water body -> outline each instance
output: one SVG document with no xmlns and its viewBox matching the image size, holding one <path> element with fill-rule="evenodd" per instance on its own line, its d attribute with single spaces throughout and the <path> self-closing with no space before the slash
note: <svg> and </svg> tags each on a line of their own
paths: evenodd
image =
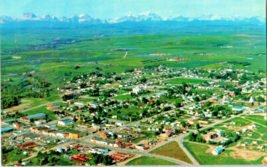
<svg viewBox="0 0 267 167">
<path fill-rule="evenodd" d="M 255 58 L 250 57 L 252 58 L 246 58 L 249 60 L 253 60 Z"/>
</svg>

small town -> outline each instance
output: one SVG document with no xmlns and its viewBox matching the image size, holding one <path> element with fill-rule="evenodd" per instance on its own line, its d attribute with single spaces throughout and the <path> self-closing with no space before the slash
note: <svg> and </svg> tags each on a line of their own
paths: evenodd
<svg viewBox="0 0 267 167">
<path fill-rule="evenodd" d="M 177 68 L 176 69 L 161 66 L 148 66 L 138 69 L 126 70 L 119 74 L 112 72 L 103 74 L 100 68 L 96 68 L 94 72 L 87 74 L 73 76 L 71 80 L 61 79 L 65 81 L 64 87 L 58 87 L 57 92 L 61 97 L 61 101 L 57 101 L 20 111 L 9 112 L 1 110 L 1 131 L 2 159 L 3 165 L 26 166 L 30 165 L 39 166 L 49 163 L 56 165 L 124 165 L 132 159 L 142 156 L 146 156 L 159 158 L 182 165 L 199 164 L 187 148 L 192 146 L 201 145 L 210 147 L 210 153 L 214 156 L 218 156 L 230 148 L 234 148 L 233 156 L 240 156 L 239 152 L 244 152 L 244 156 L 249 157 L 248 153 L 260 157 L 266 155 L 261 161 L 266 162 L 267 139 L 266 130 L 266 78 L 258 78 L 254 73 L 247 70 L 230 68 L 217 70 Z M 179 150 L 178 158 L 174 157 L 173 153 L 164 153 L 168 150 L 168 146 Z"/>
<path fill-rule="evenodd" d="M 247 165 L 252 166 L 267 165 L 267 132 L 266 13 L 266 1 L 260 0 L 200 0 L 111 0 L 107 1 L 99 0 L 0 0 L 0 25 L 1 89 L 1 166 L 160 166 L 221 166 Z"/>
</svg>

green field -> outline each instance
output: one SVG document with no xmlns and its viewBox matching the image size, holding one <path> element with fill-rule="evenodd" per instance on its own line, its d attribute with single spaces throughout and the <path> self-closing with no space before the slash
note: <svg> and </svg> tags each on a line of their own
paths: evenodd
<svg viewBox="0 0 267 167">
<path fill-rule="evenodd" d="M 150 166 L 155 165 L 179 165 L 179 164 L 172 162 L 157 158 L 153 157 L 152 159 L 152 157 L 142 156 L 143 157 L 136 158 L 126 163 L 127 166 L 135 166 L 139 165 L 137 166 L 144 165 L 152 165 Z"/>
<path fill-rule="evenodd" d="M 225 123 L 229 123 L 228 124 L 232 122 L 236 122 L 236 124 L 234 125 L 230 125 L 233 126 L 245 126 L 251 124 L 251 121 L 241 118 L 237 117 L 239 118 L 235 118 L 231 119 L 230 120 L 225 122 Z"/>
<path fill-rule="evenodd" d="M 267 126 L 267 122 L 265 119 L 264 121 L 264 116 L 258 115 L 246 115 L 245 118 L 247 119 L 255 122 L 262 125 Z"/>
<path fill-rule="evenodd" d="M 133 98 L 132 96 L 127 94 L 128 95 L 120 95 L 113 97 L 113 99 L 120 100 L 129 100 Z"/>
<path fill-rule="evenodd" d="M 195 83 L 193 84 L 201 83 L 209 80 L 198 79 L 194 79 L 180 78 L 176 78 L 174 79 L 165 80 L 164 83 L 175 84 L 190 83 Z"/>
<path fill-rule="evenodd" d="M 163 146 L 160 147 L 150 152 L 150 153 L 155 154 L 156 154 L 169 157 L 177 159 L 184 161 L 188 163 L 192 163 L 191 161 L 183 151 L 178 144 L 178 143 L 173 141 L 173 142 L 168 143 Z"/>
</svg>

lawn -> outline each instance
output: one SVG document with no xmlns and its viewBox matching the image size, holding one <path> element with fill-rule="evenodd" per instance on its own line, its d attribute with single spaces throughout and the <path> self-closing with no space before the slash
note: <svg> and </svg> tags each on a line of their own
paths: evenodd
<svg viewBox="0 0 267 167">
<path fill-rule="evenodd" d="M 247 119 L 255 122 L 265 126 L 267 125 L 267 121 L 265 119 L 264 121 L 264 116 L 258 115 L 246 115 L 245 118 Z"/>
<path fill-rule="evenodd" d="M 227 123 L 236 122 L 236 125 L 233 126 L 245 126 L 251 124 L 251 121 L 238 117 L 237 118 L 229 119 L 231 120 L 224 122 Z"/>
<path fill-rule="evenodd" d="M 131 95 L 120 95 L 118 96 L 112 97 L 113 99 L 120 100 L 127 100 L 133 98 Z"/>
<path fill-rule="evenodd" d="M 263 157 L 260 157 L 258 160 L 254 161 L 248 161 L 244 159 L 235 159 L 229 154 L 235 150 L 226 150 L 219 155 L 215 156 L 210 153 L 206 153 L 206 150 L 209 149 L 209 146 L 195 143 L 188 142 L 184 142 L 184 145 L 188 150 L 196 159 L 201 165 L 250 165 L 262 164 L 261 161 Z"/>
<path fill-rule="evenodd" d="M 201 83 L 205 81 L 208 81 L 206 80 L 200 79 L 196 79 L 182 78 L 174 78 L 176 79 L 171 79 L 163 81 L 164 83 L 175 84 L 189 83 L 193 83 L 196 84 Z"/>
<path fill-rule="evenodd" d="M 188 163 L 192 163 L 191 161 L 179 146 L 178 143 L 173 141 L 174 142 L 171 142 L 152 151 L 149 153 L 161 155 L 177 159 L 184 161 Z"/>
<path fill-rule="evenodd" d="M 177 164 L 172 162 L 157 158 L 151 157 L 143 156 L 132 160 L 125 164 L 128 165 L 137 165 L 135 166 L 139 165 L 137 166 L 142 165 L 152 165 L 150 166 L 155 165 L 179 165 Z"/>
<path fill-rule="evenodd" d="M 54 114 L 54 112 L 46 109 L 46 106 L 42 106 L 42 107 L 37 108 L 24 112 L 24 114 L 29 115 L 41 113 L 43 113 L 47 115 L 49 115 L 47 116 L 53 120 L 56 120 L 57 119 Z"/>
</svg>

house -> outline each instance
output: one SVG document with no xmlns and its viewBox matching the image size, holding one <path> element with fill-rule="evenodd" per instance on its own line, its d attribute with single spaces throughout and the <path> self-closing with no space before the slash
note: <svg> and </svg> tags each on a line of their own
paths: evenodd
<svg viewBox="0 0 267 167">
<path fill-rule="evenodd" d="M 256 101 L 254 97 L 252 95 L 249 100 L 249 103 L 254 103 Z"/>
<path fill-rule="evenodd" d="M 119 126 L 123 126 L 125 124 L 121 122 L 116 122 L 116 125 Z"/>
<path fill-rule="evenodd" d="M 30 164 L 30 162 L 31 161 L 27 160 L 21 163 L 23 164 L 20 165 L 26 166 L 30 166 L 27 164 Z"/>
<path fill-rule="evenodd" d="M 56 136 L 60 138 L 66 138 L 70 136 L 66 134 L 70 134 L 67 132 L 56 132 Z"/>
<path fill-rule="evenodd" d="M 144 88 L 143 90 L 140 86 L 136 86 L 138 87 L 133 88 L 132 92 L 136 94 L 143 93 L 144 92 Z"/>
<path fill-rule="evenodd" d="M 42 119 L 46 117 L 47 116 L 43 113 L 40 113 L 36 114 L 25 116 L 21 118 L 22 121 L 27 122 L 29 123 L 31 119 Z"/>
<path fill-rule="evenodd" d="M 70 125 L 74 123 L 74 121 L 69 118 L 66 118 L 58 121 L 58 125 L 65 126 Z"/>
<path fill-rule="evenodd" d="M 75 105 L 83 107 L 85 104 L 84 102 L 74 102 L 74 106 Z"/>
<path fill-rule="evenodd" d="M 234 111 L 242 111 L 244 108 L 243 107 L 233 106 L 232 109 Z"/>
<path fill-rule="evenodd" d="M 108 140 L 107 142 L 109 146 L 116 147 L 120 146 L 114 141 Z"/>
<path fill-rule="evenodd" d="M 257 108 L 259 109 L 253 110 L 250 111 L 251 114 L 256 113 L 263 113 L 267 112 L 263 109 Z"/>
<path fill-rule="evenodd" d="M 107 141 L 99 137 L 92 137 L 92 139 L 90 141 L 94 143 L 101 144 L 108 145 Z"/>
<path fill-rule="evenodd" d="M 46 120 L 41 119 L 39 120 L 38 120 L 34 122 L 37 126 L 42 124 L 47 122 L 46 121 Z"/>
<path fill-rule="evenodd" d="M 56 141 L 56 139 L 50 138 L 46 138 L 42 139 L 42 142 L 45 143 L 55 143 Z"/>
<path fill-rule="evenodd" d="M 170 136 L 170 134 L 166 133 L 161 133 L 159 136 L 159 137 L 164 138 L 169 138 Z"/>
<path fill-rule="evenodd" d="M 99 137 L 100 137 L 104 139 L 108 138 L 107 137 L 107 134 L 102 132 L 99 133 Z"/>
<path fill-rule="evenodd" d="M 172 129 L 165 127 L 163 130 L 164 132 L 169 133 L 174 133 L 174 129 Z"/>
<path fill-rule="evenodd" d="M 204 135 L 204 138 L 208 144 L 208 141 L 214 139 L 218 137 L 218 134 L 215 132 L 209 132 L 208 134 Z"/>
<path fill-rule="evenodd" d="M 198 123 L 207 124 L 209 124 L 209 121 L 207 120 L 199 120 Z"/>
<path fill-rule="evenodd" d="M 252 124 L 254 125 L 250 125 L 249 124 L 248 129 L 252 130 L 257 127 L 255 126 L 257 125 Z"/>
<path fill-rule="evenodd" d="M 224 148 L 221 146 L 218 147 L 214 150 L 212 152 L 213 155 L 217 155 L 221 153 L 221 151 L 222 153 Z"/>
<path fill-rule="evenodd" d="M 15 123 L 15 122 L 11 125 L 15 128 L 18 129 L 22 129 L 23 128 L 20 123 Z"/>
<path fill-rule="evenodd" d="M 5 128 L 1 128 L 1 135 L 2 133 L 6 133 L 14 130 L 13 129 L 12 127 L 3 127 Z"/>
<path fill-rule="evenodd" d="M 258 145 L 258 141 L 256 140 L 255 140 L 251 143 L 254 144 Z"/>
<path fill-rule="evenodd" d="M 69 138 L 72 139 L 76 139 L 76 140 L 84 136 L 86 136 L 86 133 L 78 131 L 74 132 L 70 132 L 69 134 Z"/>
<path fill-rule="evenodd" d="M 110 118 L 114 119 L 117 119 L 117 115 L 114 115 Z"/>
<path fill-rule="evenodd" d="M 96 102 L 93 102 L 89 103 L 89 107 L 90 106 L 94 108 L 97 108 L 99 104 Z"/>
<path fill-rule="evenodd" d="M 143 144 L 139 144 L 134 147 L 139 150 L 143 150 L 145 147 L 145 145 Z"/>
<path fill-rule="evenodd" d="M 267 157 L 264 157 L 262 161 L 264 164 L 267 164 Z"/>
<path fill-rule="evenodd" d="M 7 119 L 5 120 L 1 120 L 3 126 L 4 125 L 9 125 L 13 123 L 14 121 L 15 123 L 15 119 Z"/>
<path fill-rule="evenodd" d="M 14 146 L 21 149 L 23 149 L 30 146 L 34 146 L 37 145 L 33 142 L 28 142 L 26 143 L 25 143 L 18 145 Z"/>
</svg>

